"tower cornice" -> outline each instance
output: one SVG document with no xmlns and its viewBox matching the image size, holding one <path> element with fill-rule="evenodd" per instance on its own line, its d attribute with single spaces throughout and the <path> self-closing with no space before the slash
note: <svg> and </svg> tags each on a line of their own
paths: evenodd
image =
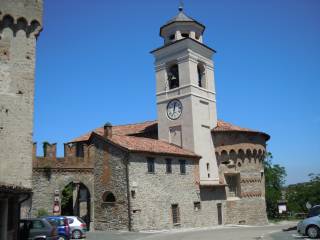
<svg viewBox="0 0 320 240">
<path fill-rule="evenodd" d="M 211 48 L 204 44 L 191 38 L 185 38 L 178 40 L 169 44 L 163 46 L 155 49 L 149 52 L 152 54 L 155 54 L 161 50 L 172 47 L 174 44 L 174 46 L 178 46 L 179 43 L 185 42 L 189 42 L 193 44 L 198 44 L 198 45 L 203 47 L 211 51 L 213 52 L 211 53 L 216 53 L 216 50 L 212 49 L 214 48 Z"/>
</svg>

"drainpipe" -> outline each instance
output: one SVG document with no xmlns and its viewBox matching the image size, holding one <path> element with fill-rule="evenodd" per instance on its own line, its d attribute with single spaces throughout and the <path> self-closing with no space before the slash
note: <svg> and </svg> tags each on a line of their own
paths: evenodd
<svg viewBox="0 0 320 240">
<path fill-rule="evenodd" d="M 131 202 L 129 186 L 129 165 L 128 167 L 129 163 L 129 155 L 128 151 L 125 155 L 124 159 L 126 172 L 126 176 L 127 190 L 128 209 L 128 221 L 129 219 L 128 226 L 128 230 L 131 231 L 132 231 L 131 213 Z"/>
</svg>

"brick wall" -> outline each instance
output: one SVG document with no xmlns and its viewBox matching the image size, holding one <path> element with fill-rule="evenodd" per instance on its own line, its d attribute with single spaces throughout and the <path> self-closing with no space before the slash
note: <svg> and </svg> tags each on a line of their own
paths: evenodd
<svg viewBox="0 0 320 240">
<path fill-rule="evenodd" d="M 95 230 L 129 230 L 128 204 L 127 188 L 126 165 L 126 153 L 118 148 L 97 139 L 95 139 L 94 143 L 97 149 L 96 150 L 94 168 L 94 206 Z M 116 200 L 114 203 L 104 201 L 102 195 L 107 192 L 109 192 L 113 194 Z"/>
</svg>

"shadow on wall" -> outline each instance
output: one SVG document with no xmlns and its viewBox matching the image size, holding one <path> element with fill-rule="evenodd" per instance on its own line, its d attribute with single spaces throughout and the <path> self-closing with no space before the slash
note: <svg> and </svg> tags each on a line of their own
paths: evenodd
<svg viewBox="0 0 320 240">
<path fill-rule="evenodd" d="M 201 201 L 205 201 L 220 200 L 226 200 L 227 196 L 226 195 L 226 191 L 224 187 L 220 187 L 218 188 L 200 188 L 200 197 Z"/>
</svg>

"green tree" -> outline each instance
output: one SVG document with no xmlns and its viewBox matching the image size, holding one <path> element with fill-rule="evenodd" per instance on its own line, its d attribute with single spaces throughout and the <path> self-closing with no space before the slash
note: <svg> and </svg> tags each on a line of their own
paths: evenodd
<svg viewBox="0 0 320 240">
<path fill-rule="evenodd" d="M 41 208 L 39 209 L 38 209 L 37 213 L 37 217 L 43 217 L 48 216 L 48 211 L 46 209 L 42 208 Z"/>
<path fill-rule="evenodd" d="M 269 152 L 268 152 L 265 159 L 264 164 L 265 180 L 266 202 L 267 212 L 269 219 L 273 219 L 278 217 L 278 200 L 281 200 L 282 196 L 282 189 L 285 182 L 286 172 L 285 168 L 277 164 L 273 164 L 272 161 L 273 157 L 271 153 Z"/>
<path fill-rule="evenodd" d="M 289 185 L 286 191 L 286 198 L 288 202 L 288 209 L 293 213 L 299 213 L 308 212 L 308 209 L 306 208 L 306 204 L 308 201 L 311 205 L 315 205 L 320 204 L 320 174 L 309 174 L 310 179 L 308 182 Z"/>
<path fill-rule="evenodd" d="M 73 184 L 71 183 L 64 188 L 62 192 L 61 207 L 61 211 L 62 215 L 73 215 Z"/>
</svg>

